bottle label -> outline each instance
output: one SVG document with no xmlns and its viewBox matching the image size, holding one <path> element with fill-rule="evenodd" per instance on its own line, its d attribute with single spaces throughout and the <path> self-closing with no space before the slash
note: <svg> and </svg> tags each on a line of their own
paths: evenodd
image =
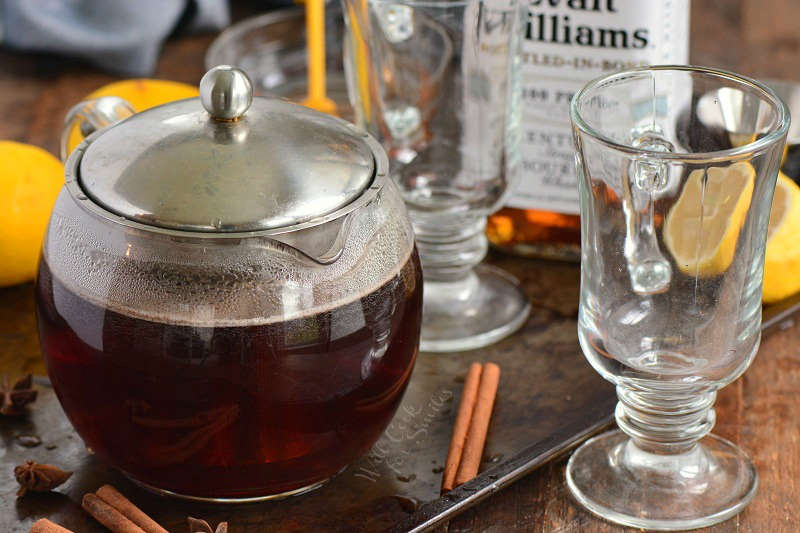
<svg viewBox="0 0 800 533">
<path fill-rule="evenodd" d="M 578 191 L 569 118 L 569 103 L 572 95 L 590 80 L 607 73 L 642 65 L 687 63 L 688 56 L 689 0 L 530 0 L 528 12 L 523 22 L 523 37 L 521 56 L 521 100 L 522 118 L 520 146 L 521 178 L 506 202 L 509 207 L 554 211 L 569 214 L 579 214 Z"/>
</svg>

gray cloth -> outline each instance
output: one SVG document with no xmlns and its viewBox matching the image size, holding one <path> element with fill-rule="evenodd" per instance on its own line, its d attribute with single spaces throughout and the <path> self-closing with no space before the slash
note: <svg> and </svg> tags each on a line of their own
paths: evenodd
<svg viewBox="0 0 800 533">
<path fill-rule="evenodd" d="M 16 49 L 48 52 L 81 57 L 106 70 L 129 76 L 146 76 L 152 74 L 163 42 L 172 33 L 179 21 L 189 31 L 219 30 L 229 24 L 228 0 L 0 0 L 0 43 Z"/>
</svg>

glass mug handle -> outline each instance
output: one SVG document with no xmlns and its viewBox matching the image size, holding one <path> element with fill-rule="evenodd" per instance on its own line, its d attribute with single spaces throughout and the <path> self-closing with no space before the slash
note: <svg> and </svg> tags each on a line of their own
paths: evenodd
<svg viewBox="0 0 800 533">
<path fill-rule="evenodd" d="M 69 144 L 71 135 L 75 125 L 78 125 L 80 132 L 84 138 L 97 131 L 114 124 L 134 114 L 136 110 L 125 100 L 115 96 L 108 96 L 84 101 L 72 107 L 66 115 L 61 135 L 60 148 L 60 157 L 63 163 L 68 158 L 71 152 Z"/>
<path fill-rule="evenodd" d="M 626 232 L 624 251 L 633 291 L 639 295 L 650 295 L 668 290 L 672 274 L 670 263 L 660 249 L 656 233 L 654 214 L 655 195 L 667 189 L 670 184 L 670 169 L 668 164 L 663 161 L 645 156 L 640 156 L 631 162 L 628 168 L 623 171 L 622 183 L 623 191 L 623 210 L 625 214 Z M 674 146 L 659 133 L 654 131 L 643 131 L 633 142 L 633 146 L 659 152 L 674 152 Z"/>
</svg>

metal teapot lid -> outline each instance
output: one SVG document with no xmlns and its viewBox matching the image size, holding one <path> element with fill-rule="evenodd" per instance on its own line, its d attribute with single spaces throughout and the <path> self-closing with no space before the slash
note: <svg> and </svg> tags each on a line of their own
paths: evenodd
<svg viewBox="0 0 800 533">
<path fill-rule="evenodd" d="M 253 97 L 251 82 L 241 70 L 221 65 L 209 71 L 200 82 L 200 97 L 175 102 L 138 113 L 98 134 L 85 150 L 78 171 L 81 188 L 93 201 L 112 213 L 143 224 L 176 230 L 208 232 L 240 232 L 270 230 L 303 224 L 338 211 L 354 201 L 372 184 L 375 174 L 373 150 L 361 130 L 343 121 L 286 101 Z"/>
</svg>

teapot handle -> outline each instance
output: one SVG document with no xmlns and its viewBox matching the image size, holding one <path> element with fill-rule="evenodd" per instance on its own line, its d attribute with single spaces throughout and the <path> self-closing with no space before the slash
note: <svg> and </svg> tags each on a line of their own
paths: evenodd
<svg viewBox="0 0 800 533">
<path fill-rule="evenodd" d="M 96 131 L 114 124 L 134 114 L 136 110 L 125 100 L 115 96 L 107 96 L 81 102 L 71 108 L 65 118 L 61 136 L 60 149 L 60 156 L 63 163 L 70 156 L 69 143 L 70 135 L 75 124 L 79 124 L 81 134 L 85 137 Z"/>
</svg>

